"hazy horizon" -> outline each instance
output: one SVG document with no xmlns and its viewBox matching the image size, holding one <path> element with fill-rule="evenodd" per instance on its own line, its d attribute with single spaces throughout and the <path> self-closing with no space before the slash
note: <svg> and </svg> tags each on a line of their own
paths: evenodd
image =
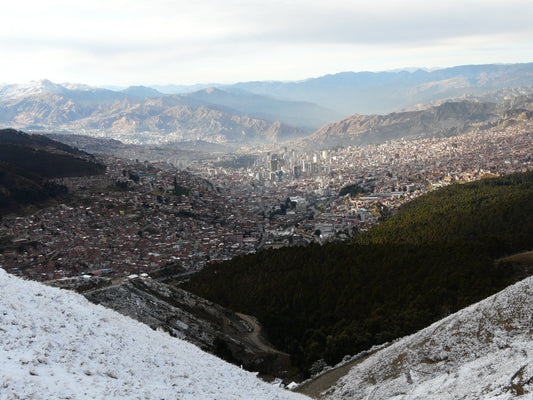
<svg viewBox="0 0 533 400">
<path fill-rule="evenodd" d="M 442 67 L 436 67 L 430 68 L 413 66 L 409 67 L 370 71 L 371 70 L 350 70 L 330 72 L 320 75 L 304 77 L 300 79 L 291 79 L 239 80 L 224 82 L 199 82 L 189 83 L 175 82 L 153 83 L 144 83 L 134 82 L 130 84 L 119 85 L 113 82 L 101 84 L 92 84 L 82 81 L 53 80 L 46 77 L 35 78 L 24 81 L 11 82 L 1 81 L 0 86 L 13 85 L 25 85 L 34 82 L 49 81 L 55 84 L 63 85 L 68 84 L 77 84 L 112 90 L 122 90 L 131 87 L 140 86 L 156 88 L 158 87 L 173 86 L 177 87 L 192 88 L 196 87 L 200 90 L 212 86 L 221 86 L 252 82 L 301 82 L 326 76 L 331 76 L 346 73 L 391 73 L 406 72 L 413 73 L 420 70 L 431 72 L 449 68 L 473 66 L 498 65 L 531 64 L 532 62 L 514 63 L 493 63 L 471 64 L 453 65 Z"/>
<path fill-rule="evenodd" d="M 97 0 L 90 2 L 59 0 L 40 2 L 32 0 L 4 3 L 0 17 L 0 50 L 5 61 L 0 67 L 0 82 L 25 82 L 45 78 L 55 82 L 82 82 L 96 86 L 115 85 L 119 86 L 175 84 L 188 85 L 204 82 L 229 83 L 247 81 L 282 80 L 301 80 L 340 71 L 382 71 L 414 66 L 424 68 L 444 68 L 455 65 L 533 62 L 533 27 L 529 18 L 533 13 L 533 3 L 522 0 L 501 1 L 455 0 L 436 4 L 413 0 L 400 3 L 390 0 L 381 0 L 376 2 L 330 1 L 275 0 L 266 4 L 256 1 L 229 0 L 223 3 L 212 0 L 185 1 L 155 0 L 149 3 L 139 0 Z"/>
</svg>

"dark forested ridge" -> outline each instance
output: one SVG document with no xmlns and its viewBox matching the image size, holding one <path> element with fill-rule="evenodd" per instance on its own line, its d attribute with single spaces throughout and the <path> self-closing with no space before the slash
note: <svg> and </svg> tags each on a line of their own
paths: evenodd
<svg viewBox="0 0 533 400">
<path fill-rule="evenodd" d="M 315 360 L 323 358 L 330 364 L 339 361 L 345 354 L 353 354 L 374 345 L 414 332 L 447 315 L 504 288 L 527 273 L 523 267 L 494 261 L 505 255 L 533 248 L 533 171 L 461 185 L 455 185 L 432 192 L 405 206 L 392 218 L 358 238 L 355 243 L 317 245 L 266 250 L 209 267 L 191 279 L 188 289 L 222 305 L 257 316 L 264 325 L 271 341 L 292 355 L 294 364 L 305 373 Z"/>
<path fill-rule="evenodd" d="M 31 135 L 11 129 L 2 129 L 0 133 L 0 213 L 13 211 L 27 205 L 43 202 L 50 198 L 66 194 L 66 188 L 47 180 L 55 178 L 77 176 L 97 175 L 105 172 L 105 166 L 95 161 L 92 155 L 55 141 L 41 135 Z"/>
<path fill-rule="evenodd" d="M 401 243 L 420 244 L 430 242 L 439 242 L 460 239 L 471 242 L 492 243 L 496 246 L 494 251 L 511 253 L 526 248 L 533 235 L 533 225 L 527 223 L 530 217 L 527 213 L 533 211 L 533 172 L 519 174 L 514 174 L 495 179 L 485 179 L 464 185 L 456 184 L 429 193 L 404 205 L 393 218 L 377 226 L 366 234 L 357 238 L 357 243 Z"/>
</svg>

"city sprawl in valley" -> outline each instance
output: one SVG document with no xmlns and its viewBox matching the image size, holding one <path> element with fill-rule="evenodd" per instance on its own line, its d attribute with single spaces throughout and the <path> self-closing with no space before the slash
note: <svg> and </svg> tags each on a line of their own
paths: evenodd
<svg viewBox="0 0 533 400">
<path fill-rule="evenodd" d="M 508 400 L 533 394 L 533 321 L 531 317 L 533 257 L 533 63 L 476 65 L 381 72 L 345 72 L 297 81 L 267 81 L 218 84 L 99 87 L 45 80 L 0 85 L 0 399 L 7 399 L 298 399 L 429 399 Z"/>
<path fill-rule="evenodd" d="M 10 215 L 3 218 L 0 227 L 3 249 L 0 259 L 5 269 L 18 275 L 44 280 L 87 274 L 123 277 L 177 264 L 187 271 L 201 269 L 206 263 L 224 260 L 262 248 L 340 240 L 347 240 L 356 233 L 370 228 L 387 212 L 391 213 L 402 204 L 428 191 L 442 186 L 533 169 L 532 148 L 533 123 L 527 121 L 505 128 L 497 128 L 462 136 L 413 140 L 397 140 L 378 145 L 369 145 L 311 152 L 282 151 L 260 153 L 245 167 L 218 166 L 222 161 L 192 161 L 184 171 L 164 163 L 153 164 L 101 156 L 108 169 L 103 176 L 57 179 L 58 183 L 66 185 L 78 198 L 71 204 L 60 204 L 23 216 Z M 363 193 L 357 196 L 338 195 L 342 188 L 356 184 Z M 230 166 L 233 156 L 225 156 Z"/>
</svg>

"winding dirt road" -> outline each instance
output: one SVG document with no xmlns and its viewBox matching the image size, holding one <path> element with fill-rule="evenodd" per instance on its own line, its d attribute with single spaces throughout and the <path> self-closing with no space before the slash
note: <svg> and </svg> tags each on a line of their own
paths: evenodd
<svg viewBox="0 0 533 400">
<path fill-rule="evenodd" d="M 261 327 L 254 318 L 248 315 L 240 313 L 235 313 L 243 320 L 252 328 L 252 332 L 250 332 L 247 336 L 248 341 L 254 344 L 259 350 L 270 353 L 275 353 L 284 355 L 289 356 L 288 354 L 280 351 L 274 348 L 271 344 L 266 341 L 262 335 L 262 329 Z"/>
</svg>

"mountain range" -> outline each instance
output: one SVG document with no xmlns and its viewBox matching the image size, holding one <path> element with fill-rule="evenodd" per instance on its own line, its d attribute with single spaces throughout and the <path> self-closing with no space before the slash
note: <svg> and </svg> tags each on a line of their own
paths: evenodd
<svg viewBox="0 0 533 400">
<path fill-rule="evenodd" d="M 484 96 L 486 101 L 501 101 L 502 90 L 512 91 L 513 88 L 522 88 L 521 95 L 533 90 L 533 63 L 503 65 L 494 64 L 482 65 L 467 65 L 429 71 L 420 69 L 412 71 L 378 72 L 342 72 L 296 82 L 247 82 L 239 83 L 229 86 L 233 89 L 237 88 L 249 92 L 279 98 L 312 102 L 346 115 L 359 114 L 385 114 L 438 100 L 447 99 L 468 98 Z"/>
<path fill-rule="evenodd" d="M 162 92 L 175 94 L 180 93 L 187 93 L 213 87 L 228 91 L 242 91 L 282 99 L 297 101 L 308 101 L 333 110 L 346 116 L 354 114 L 384 114 L 395 112 L 446 99 L 469 99 L 478 98 L 484 101 L 499 102 L 507 97 L 527 94 L 533 91 L 533 63 L 501 64 L 467 65 L 440 69 L 428 70 L 417 68 L 402 70 L 375 72 L 341 72 L 298 81 L 261 81 L 241 82 L 229 85 L 217 84 L 182 86 L 177 85 L 153 86 Z"/>
<path fill-rule="evenodd" d="M 342 118 L 342 114 L 306 101 L 282 100 L 267 96 L 255 94 L 243 90 L 232 88 L 218 89 L 214 87 L 206 88 L 206 89 L 183 95 L 183 97 L 194 99 L 213 105 L 235 110 L 271 121 L 278 120 L 286 124 L 293 126 L 300 127 L 308 131 L 313 130 L 329 122 Z"/>
<path fill-rule="evenodd" d="M 434 130 L 451 134 L 467 124 L 491 121 L 499 118 L 487 105 L 480 115 L 467 115 L 469 111 L 450 110 L 457 106 L 435 109 L 447 102 L 465 104 L 464 101 L 496 103 L 533 92 L 533 63 L 527 64 L 462 66 L 432 71 L 421 70 L 388 72 L 344 72 L 296 82 L 244 82 L 231 85 L 198 85 L 187 87 L 153 87 L 137 86 L 116 90 L 97 88 L 79 84 L 58 84 L 45 80 L 19 85 L 15 84 L 0 86 L 0 127 L 11 127 L 29 131 L 83 134 L 100 137 L 108 137 L 135 144 L 162 144 L 192 141 L 200 141 L 228 145 L 234 148 L 244 145 L 287 142 L 304 138 L 315 132 L 311 140 L 319 144 L 339 145 L 348 137 L 347 132 L 358 131 L 357 136 L 367 127 L 379 137 L 390 138 L 387 130 L 397 126 L 401 132 L 414 118 L 416 125 L 406 136 Z M 329 124 L 339 121 L 341 134 L 332 135 L 336 129 Z M 415 113 L 430 108 L 436 116 Z M 326 138 L 314 140 L 323 134 Z M 414 114 L 402 114 L 403 110 Z"/>
<path fill-rule="evenodd" d="M 216 89 L 209 89 L 186 95 L 164 95 L 151 88 L 133 87 L 120 91 L 88 87 L 84 85 L 57 84 L 45 80 L 23 85 L 7 85 L 0 88 L 0 125 L 36 131 L 72 132 L 97 136 L 106 136 L 132 143 L 148 144 L 200 140 L 215 143 L 256 143 L 284 141 L 304 136 L 320 125 L 338 118 L 339 114 L 309 103 L 283 101 L 251 94 L 236 95 Z M 298 128 L 286 123 L 300 124 Z"/>
<path fill-rule="evenodd" d="M 316 149 L 348 145 L 377 144 L 396 139 L 402 138 L 452 136 L 490 127 L 498 124 L 507 125 L 520 120 L 529 119 L 533 116 L 533 95 L 517 97 L 497 103 L 474 101 L 447 102 L 421 110 L 408 111 L 381 115 L 362 115 L 356 114 L 337 122 L 326 125 L 307 137 L 298 140 L 299 145 L 306 149 Z"/>
<path fill-rule="evenodd" d="M 139 98 L 103 89 L 71 88 L 67 86 L 53 84 L 47 81 L 40 81 L 33 87 L 16 88 L 6 87 L 0 90 L 0 120 L 4 126 L 23 128 L 27 130 L 84 133 L 94 136 L 108 136 L 132 143 L 151 143 L 174 142 L 192 140 L 204 140 L 215 143 L 236 142 L 256 142 L 284 140 L 301 136 L 305 133 L 300 129 L 290 127 L 280 122 L 270 122 L 235 111 L 231 113 L 196 100 L 178 96 L 152 97 Z"/>
</svg>

